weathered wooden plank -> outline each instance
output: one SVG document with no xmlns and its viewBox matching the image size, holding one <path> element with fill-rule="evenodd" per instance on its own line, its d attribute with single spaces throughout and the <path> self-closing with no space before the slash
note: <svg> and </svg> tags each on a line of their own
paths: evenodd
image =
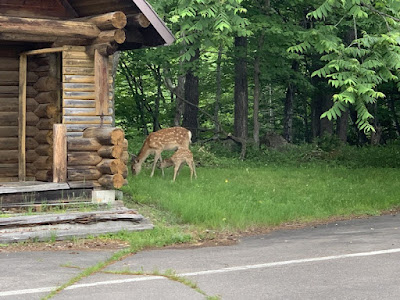
<svg viewBox="0 0 400 300">
<path fill-rule="evenodd" d="M 84 46 L 63 46 L 64 50 L 64 52 L 84 52 L 86 49 L 86 47 Z"/>
<path fill-rule="evenodd" d="M 18 97 L 19 95 L 19 88 L 18 84 L 15 86 L 0 86 L 0 95 L 2 95 L 2 97 L 14 97 L 14 96 Z M 38 93 L 32 86 L 27 86 L 26 89 L 26 96 L 34 98 Z"/>
<path fill-rule="evenodd" d="M 18 137 L 18 127 L 16 126 L 0 126 L 0 137 L 4 138 L 7 137 Z"/>
<path fill-rule="evenodd" d="M 0 137 L 0 150 L 13 150 L 18 149 L 18 138 L 16 137 Z"/>
<path fill-rule="evenodd" d="M 14 150 L 18 149 L 18 137 L 0 137 L 0 150 Z M 38 144 L 34 139 L 29 137 L 29 138 L 26 139 L 26 149 L 30 149 L 28 150 L 35 149 L 38 145 Z"/>
<path fill-rule="evenodd" d="M 89 75 L 94 76 L 94 65 L 91 65 L 93 66 L 82 68 L 84 67 L 78 67 L 64 66 L 63 69 L 63 74 L 66 75 L 84 75 L 88 76 Z"/>
<path fill-rule="evenodd" d="M 63 78 L 63 82 L 66 83 L 90 83 L 94 84 L 95 77 L 91 75 L 64 75 Z M 110 76 L 108 79 L 109 85 L 112 86 L 113 80 L 114 79 Z"/>
<path fill-rule="evenodd" d="M 94 76 L 86 75 L 64 75 L 63 78 L 63 82 L 66 83 L 90 83 L 94 84 Z"/>
<path fill-rule="evenodd" d="M 53 182 L 67 182 L 67 141 L 66 132 L 67 130 L 65 125 L 61 124 L 54 124 L 53 128 L 54 136 L 54 142 L 53 149 L 54 153 L 53 160 Z"/>
<path fill-rule="evenodd" d="M 95 84 L 87 83 L 63 83 L 63 90 L 64 92 L 75 91 L 90 92 L 94 92 L 95 90 Z"/>
<path fill-rule="evenodd" d="M 94 64 L 93 60 L 85 59 L 66 59 L 64 60 L 63 61 L 63 67 L 85 67 L 89 68 L 94 66 Z"/>
<path fill-rule="evenodd" d="M 24 182 L 27 184 L 23 185 L 13 185 L 9 186 L 5 185 L 0 189 L 0 194 L 22 193 L 25 192 L 36 192 L 53 190 L 57 190 L 70 189 L 69 185 L 66 183 L 48 183 L 28 182 Z"/>
<path fill-rule="evenodd" d="M 1 183 L 10 182 L 18 182 L 18 178 L 17 175 L 13 177 L 4 177 L 0 176 L 0 181 Z"/>
<path fill-rule="evenodd" d="M 9 98 L 0 98 L 0 112 L 18 112 L 18 107 L 19 103 L 18 101 L 18 97 L 13 97 Z"/>
<path fill-rule="evenodd" d="M 68 126 L 67 128 L 67 137 L 70 138 L 81 138 L 83 134 L 81 133 L 83 132 L 76 132 L 68 131 Z"/>
<path fill-rule="evenodd" d="M 18 161 L 19 155 L 18 150 L 0 150 L 0 164 L 3 164 L 18 163 Z"/>
<path fill-rule="evenodd" d="M 19 158 L 18 177 L 20 181 L 25 181 L 26 175 L 26 114 L 26 109 L 27 87 L 27 55 L 20 55 L 19 82 L 19 108 L 18 123 L 19 132 L 18 136 L 19 142 L 18 146 L 19 152 Z"/>
<path fill-rule="evenodd" d="M 85 50 L 81 51 L 64 51 L 63 54 L 63 59 L 66 60 L 74 60 L 78 59 L 82 60 L 93 60 L 93 56 L 88 55 L 85 51 L 87 49 L 83 48 Z"/>
<path fill-rule="evenodd" d="M 18 122 L 19 114 L 18 112 L 0 112 L 0 126 L 18 126 Z M 27 112 L 25 115 L 26 120 L 25 123 L 26 124 L 30 126 L 34 126 L 39 120 L 39 118 L 32 112 Z"/>
<path fill-rule="evenodd" d="M 52 54 L 54 53 L 61 52 L 65 49 L 62 47 L 57 47 L 59 48 L 53 47 L 55 48 L 45 48 L 32 50 L 24 52 L 24 54 L 29 56 L 36 55 Z"/>
<path fill-rule="evenodd" d="M 99 127 L 100 124 L 66 124 L 68 133 L 69 132 L 80 132 L 80 133 L 87 128 L 92 127 Z M 103 127 L 111 127 L 111 124 L 103 124 Z"/>
<path fill-rule="evenodd" d="M 0 68 L 0 84 L 2 85 L 6 85 L 10 83 L 13 83 L 18 82 L 19 78 L 19 71 L 2 71 Z M 33 72 L 28 72 L 27 75 L 27 82 L 29 83 L 33 83 L 37 81 L 38 80 L 38 76 Z"/>
<path fill-rule="evenodd" d="M 63 104 L 64 110 L 64 114 L 66 114 L 65 108 L 95 108 L 95 100 L 78 100 L 64 99 Z"/>
<path fill-rule="evenodd" d="M 18 128 L 18 121 L 19 113 L 17 112 L 0 112 L 0 126 L 17 126 Z"/>
<path fill-rule="evenodd" d="M 19 179 L 19 172 L 18 163 L 6 163 L 8 164 L 3 163 L 1 164 L 0 165 L 0 177 L 14 177 L 18 176 Z"/>
<path fill-rule="evenodd" d="M 95 67 L 95 89 L 96 111 L 96 115 L 100 115 L 100 116 L 108 114 L 108 102 L 110 91 L 108 82 L 109 78 L 108 71 L 108 61 L 107 57 L 102 55 L 95 49 L 95 55 L 94 59 Z"/>
<path fill-rule="evenodd" d="M 19 59 L 16 57 L 0 57 L 0 70 L 3 71 L 18 71 L 19 69 Z"/>
<path fill-rule="evenodd" d="M 0 234 L 0 243 L 12 243 L 25 241 L 29 240 L 48 241 L 55 237 L 58 240 L 65 240 L 73 238 L 83 238 L 91 236 L 98 236 L 102 234 L 112 233 L 116 233 L 122 230 L 131 231 L 140 231 L 152 229 L 154 226 L 148 222 L 142 223 L 144 222 L 111 221 L 107 222 L 101 222 L 97 223 L 80 225 L 81 224 L 75 224 L 47 225 L 35 226 L 28 231 L 24 232 L 19 231 L 16 235 L 13 228 L 7 229 L 3 229 Z"/>
<path fill-rule="evenodd" d="M 63 98 L 66 100 L 95 100 L 95 93 L 93 92 L 64 92 L 63 94 Z M 110 92 L 109 97 L 109 101 L 112 101 L 113 97 L 113 95 L 111 91 Z"/>
<path fill-rule="evenodd" d="M 13 97 L 11 98 L 0 98 L 0 112 L 18 112 L 19 103 L 18 102 L 18 97 Z M 33 111 L 37 108 L 38 104 L 33 98 L 27 98 L 27 111 Z"/>
<path fill-rule="evenodd" d="M 112 116 L 104 116 L 103 120 L 103 122 L 99 116 L 64 116 L 63 119 L 63 123 L 66 124 L 102 124 L 100 123 L 107 124 L 111 124 L 112 122 Z"/>
<path fill-rule="evenodd" d="M 64 108 L 64 115 L 67 116 L 96 116 L 96 109 L 94 108 L 81 108 L 76 107 L 72 108 Z M 110 107 L 107 114 L 108 115 L 112 115 L 113 110 Z"/>
<path fill-rule="evenodd" d="M 69 99 L 86 100 L 95 100 L 95 93 L 93 92 L 65 92 L 64 90 L 63 94 L 63 98 L 65 99 Z"/>
<path fill-rule="evenodd" d="M 30 216 L 14 217 L 4 218 L 0 219 L 0 228 L 27 226 L 45 224 L 79 223 L 87 224 L 87 223 L 107 221 L 114 220 L 128 220 L 133 222 L 137 222 L 143 220 L 143 216 L 139 214 L 134 210 L 111 210 L 109 211 L 83 212 L 77 212 L 65 214 L 56 214 L 36 215 Z"/>
</svg>

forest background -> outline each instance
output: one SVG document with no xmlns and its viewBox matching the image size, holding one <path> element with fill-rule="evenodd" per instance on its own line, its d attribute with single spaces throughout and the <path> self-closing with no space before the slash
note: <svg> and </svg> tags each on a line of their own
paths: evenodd
<svg viewBox="0 0 400 300">
<path fill-rule="evenodd" d="M 289 143 L 302 144 L 322 141 L 335 144 L 339 141 L 353 145 L 396 143 L 400 133 L 399 115 L 400 105 L 399 83 L 400 55 L 400 1 L 392 0 L 375 1 L 371 0 L 275 0 L 165 0 L 161 1 L 149 1 L 176 37 L 176 41 L 172 46 L 124 52 L 121 56 L 116 78 L 115 112 L 118 126 L 122 126 L 130 137 L 147 134 L 151 131 L 166 127 L 181 125 L 193 131 L 193 142 L 231 139 L 241 146 L 240 158 L 245 158 L 247 149 L 261 149 L 271 144 L 271 136 L 280 135 Z"/>
</svg>

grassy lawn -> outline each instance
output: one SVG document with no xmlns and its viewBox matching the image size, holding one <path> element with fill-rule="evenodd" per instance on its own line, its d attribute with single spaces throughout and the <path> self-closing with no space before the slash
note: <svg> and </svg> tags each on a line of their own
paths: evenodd
<svg viewBox="0 0 400 300">
<path fill-rule="evenodd" d="M 147 170 L 136 177 L 129 177 L 129 185 L 123 190 L 132 195 L 134 202 L 153 206 L 159 210 L 169 212 L 179 224 L 190 224 L 203 229 L 226 230 L 234 231 L 258 227 L 274 226 L 289 222 L 304 222 L 327 219 L 331 217 L 342 217 L 369 214 L 373 215 L 400 205 L 400 170 L 393 168 L 365 168 L 351 169 L 343 167 L 329 167 L 325 165 L 313 165 L 305 167 L 282 166 L 280 167 L 272 166 L 249 167 L 244 163 L 236 163 L 234 167 L 210 168 L 198 168 L 198 179 L 190 183 L 188 167 L 183 168 L 176 182 L 172 182 L 172 169 L 168 170 L 164 179 L 159 172 L 151 179 Z"/>
</svg>

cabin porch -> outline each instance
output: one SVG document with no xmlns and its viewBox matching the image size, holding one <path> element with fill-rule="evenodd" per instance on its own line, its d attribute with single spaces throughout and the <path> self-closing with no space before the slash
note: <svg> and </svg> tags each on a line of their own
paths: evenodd
<svg viewBox="0 0 400 300">
<path fill-rule="evenodd" d="M 26 181 L 22 182 L 0 182 L 0 208 L 3 212 L 7 211 L 24 210 L 41 210 L 43 204 L 47 207 L 65 207 L 81 205 L 88 205 L 93 203 L 92 190 L 93 187 L 91 183 L 61 183 L 34 181 Z"/>
</svg>

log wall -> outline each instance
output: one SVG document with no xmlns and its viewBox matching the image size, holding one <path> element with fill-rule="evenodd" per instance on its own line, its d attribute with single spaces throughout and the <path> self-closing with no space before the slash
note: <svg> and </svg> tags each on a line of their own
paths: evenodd
<svg viewBox="0 0 400 300">
<path fill-rule="evenodd" d="M 18 53 L 22 50 L 14 47 L 2 46 L 0 50 L 0 182 L 11 181 L 18 181 L 18 114 L 19 104 L 18 95 L 19 73 L 19 60 Z M 37 93 L 33 86 L 38 77 L 35 73 L 29 70 L 27 77 L 28 82 L 27 89 L 27 109 L 30 109 L 27 115 L 27 139 L 26 143 L 28 152 L 31 153 L 31 151 L 36 145 L 34 138 L 38 131 L 35 126 L 38 118 L 32 111 L 36 106 L 36 102 L 34 99 Z M 34 63 L 29 62 L 29 68 L 31 69 L 36 67 Z M 31 161 L 35 158 L 30 156 Z"/>
<path fill-rule="evenodd" d="M 27 126 L 31 125 L 35 127 L 36 131 L 34 138 L 36 145 L 31 146 L 33 149 L 26 147 L 30 150 L 35 150 L 26 153 L 27 161 L 26 165 L 27 173 L 27 177 L 32 177 L 36 180 L 41 181 L 52 181 L 53 177 L 53 124 L 61 122 L 61 103 L 60 96 L 61 75 L 59 66 L 60 60 L 60 54 L 53 53 L 51 54 L 46 54 L 30 56 L 28 61 L 32 62 L 32 67 L 28 66 L 28 70 L 32 71 L 36 74 L 37 78 L 33 86 L 37 93 L 32 101 L 32 105 L 27 107 L 27 116 L 32 113 L 35 117 L 35 121 L 30 124 L 27 120 Z"/>
<path fill-rule="evenodd" d="M 53 181 L 53 124 L 60 123 L 67 124 L 68 149 L 68 181 L 92 181 L 98 185 L 119 187 L 125 180 L 127 174 L 126 161 L 128 154 L 123 142 L 108 141 L 106 137 L 97 136 L 85 137 L 83 131 L 89 127 L 95 127 L 110 128 L 113 123 L 112 78 L 110 70 L 109 88 L 110 92 L 108 114 L 103 117 L 103 121 L 96 113 L 94 56 L 87 55 L 85 47 L 66 47 L 64 52 L 28 56 L 26 130 L 26 175 L 28 180 Z M 18 118 L 19 102 L 18 98 L 19 70 L 19 57 L 20 49 L 10 47 L 0 49 L 0 181 L 18 181 Z M 109 71 L 113 65 L 109 63 Z M 112 62 L 111 56 L 108 62 Z"/>
<path fill-rule="evenodd" d="M 62 78 L 63 90 L 63 122 L 67 127 L 67 133 L 68 137 L 81 137 L 84 129 L 88 127 L 98 127 L 101 123 L 101 117 L 96 115 L 94 57 L 93 55 L 87 55 L 85 47 L 73 47 L 63 52 L 62 67 L 63 74 Z M 103 126 L 110 127 L 113 122 L 112 87 L 112 78 L 110 75 L 109 83 L 110 87 L 109 104 L 109 114 L 103 117 Z M 108 67 L 111 68 L 111 63 Z"/>
<path fill-rule="evenodd" d="M 83 182 L 92 181 L 94 186 L 100 186 L 106 188 L 120 188 L 128 182 L 126 180 L 128 173 L 127 165 L 128 161 L 128 141 L 124 138 L 124 134 L 121 129 L 113 127 L 95 127 L 85 129 L 80 138 L 69 138 L 67 145 L 67 179 L 69 182 L 74 181 L 81 181 Z"/>
</svg>

